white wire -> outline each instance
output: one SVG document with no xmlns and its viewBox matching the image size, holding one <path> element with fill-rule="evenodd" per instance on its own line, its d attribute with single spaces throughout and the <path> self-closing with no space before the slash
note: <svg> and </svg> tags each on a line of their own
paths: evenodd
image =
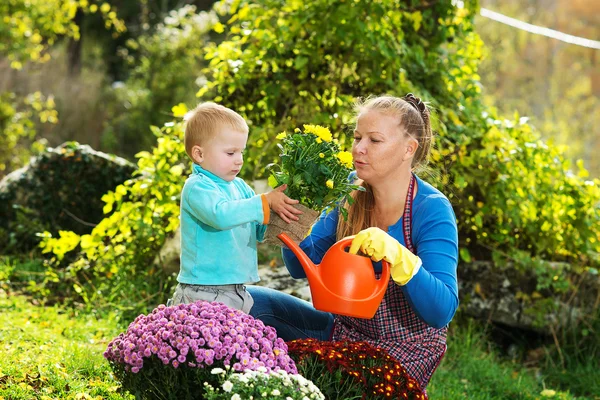
<svg viewBox="0 0 600 400">
<path fill-rule="evenodd" d="M 504 15 L 485 8 L 480 8 L 480 15 L 482 16 L 525 31 L 546 36 L 552 38 L 568 43 L 600 50 L 600 41 L 593 40 L 575 36 L 544 27 L 530 24 Z"/>
</svg>

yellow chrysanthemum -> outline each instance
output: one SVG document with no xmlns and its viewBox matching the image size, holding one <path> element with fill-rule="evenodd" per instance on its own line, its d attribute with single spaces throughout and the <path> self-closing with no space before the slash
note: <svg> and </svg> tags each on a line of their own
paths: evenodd
<svg viewBox="0 0 600 400">
<path fill-rule="evenodd" d="M 318 144 L 322 143 L 323 140 L 319 137 L 318 138 L 317 136 L 316 141 Z"/>
<path fill-rule="evenodd" d="M 276 136 L 276 139 L 280 140 L 284 139 L 287 135 L 287 134 L 285 131 L 280 133 Z"/>
<path fill-rule="evenodd" d="M 325 156 L 324 153 L 319 153 L 319 157 L 322 158 L 326 157 Z"/>
<path fill-rule="evenodd" d="M 330 179 L 326 181 L 326 186 L 330 189 L 332 189 L 334 187 L 334 183 L 333 180 Z"/>
<path fill-rule="evenodd" d="M 336 154 L 336 155 L 343 165 L 348 168 L 352 168 L 353 164 L 353 158 L 351 153 L 346 151 L 342 151 Z"/>
<path fill-rule="evenodd" d="M 318 125 L 303 125 L 305 133 L 311 133 L 315 135 L 319 138 L 323 140 L 323 141 L 330 142 L 332 141 L 332 135 L 328 128 Z"/>
</svg>

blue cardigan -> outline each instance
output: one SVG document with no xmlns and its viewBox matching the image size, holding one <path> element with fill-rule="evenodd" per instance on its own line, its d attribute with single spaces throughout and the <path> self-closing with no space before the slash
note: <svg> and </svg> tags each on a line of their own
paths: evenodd
<svg viewBox="0 0 600 400">
<path fill-rule="evenodd" d="M 458 256 L 458 239 L 456 218 L 450 203 L 442 193 L 429 184 L 417 177 L 418 190 L 413 202 L 412 221 L 412 241 L 418 255 L 422 261 L 422 266 L 418 272 L 402 289 L 409 303 L 419 318 L 432 327 L 440 328 L 448 324 L 455 314 L 458 304 L 457 270 Z M 336 241 L 336 232 L 339 214 L 338 208 L 328 213 L 323 212 L 308 236 L 299 245 L 315 264 L 320 263 L 325 253 Z M 304 270 L 291 250 L 284 248 L 282 252 L 285 264 L 292 277 L 297 279 L 306 277 Z M 394 225 L 388 227 L 388 233 L 400 243 L 405 246 L 401 217 Z M 381 263 L 375 263 L 376 270 L 381 268 Z"/>
</svg>

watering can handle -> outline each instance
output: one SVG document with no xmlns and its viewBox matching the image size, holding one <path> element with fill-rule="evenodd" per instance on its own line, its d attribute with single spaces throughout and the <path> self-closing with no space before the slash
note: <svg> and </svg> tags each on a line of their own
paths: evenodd
<svg viewBox="0 0 600 400">
<path fill-rule="evenodd" d="M 351 244 L 354 238 L 354 236 L 350 236 L 345 238 L 344 238 L 337 242 L 336 245 L 340 251 L 346 251 L 346 248 L 350 247 Z M 387 278 L 390 274 L 390 267 L 391 267 L 390 263 L 385 260 L 381 260 L 382 264 L 382 272 L 381 277 L 386 279 L 387 281 Z M 387 282 L 386 285 L 387 287 Z"/>
</svg>

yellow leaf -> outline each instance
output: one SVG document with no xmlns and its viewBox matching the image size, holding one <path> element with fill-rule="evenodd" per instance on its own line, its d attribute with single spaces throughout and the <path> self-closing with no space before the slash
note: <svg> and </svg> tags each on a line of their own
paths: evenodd
<svg viewBox="0 0 600 400">
<path fill-rule="evenodd" d="M 174 165 L 176 166 L 172 166 L 169 171 L 170 173 L 176 176 L 180 176 L 182 174 L 183 170 L 183 168 L 179 165 Z"/>
</svg>

